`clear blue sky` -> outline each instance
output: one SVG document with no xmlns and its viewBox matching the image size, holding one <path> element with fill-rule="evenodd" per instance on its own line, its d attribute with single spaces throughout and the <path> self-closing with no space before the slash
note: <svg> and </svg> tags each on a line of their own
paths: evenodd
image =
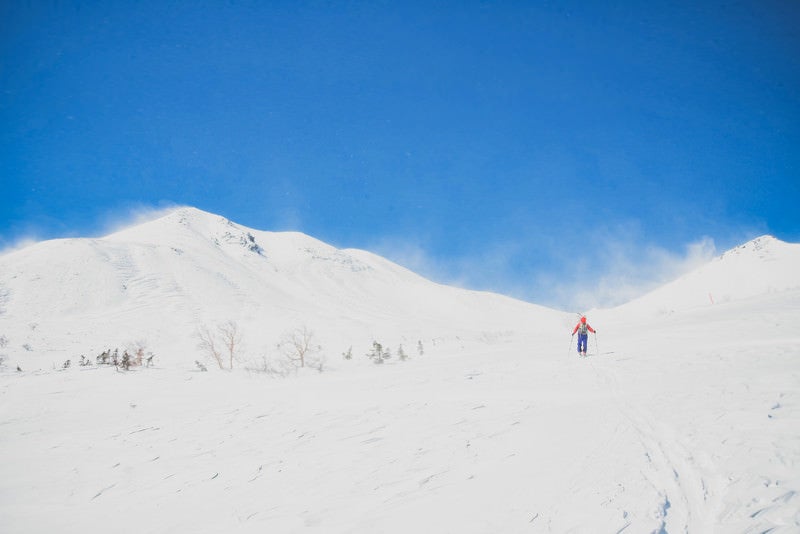
<svg viewBox="0 0 800 534">
<path fill-rule="evenodd" d="M 0 7 L 0 249 L 24 239 L 98 235 L 136 210 L 189 204 L 259 230 L 301 230 L 338 247 L 368 248 L 438 281 L 502 292 L 535 302 L 566 308 L 623 300 L 696 260 L 766 232 L 788 241 L 800 241 L 800 3 L 795 1 L 695 2 L 270 2 L 229 0 L 216 2 L 1 2 Z"/>
</svg>

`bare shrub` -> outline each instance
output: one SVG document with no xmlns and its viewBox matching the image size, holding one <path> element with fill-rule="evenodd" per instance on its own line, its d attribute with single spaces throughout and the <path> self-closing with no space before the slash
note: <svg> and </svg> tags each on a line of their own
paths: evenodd
<svg viewBox="0 0 800 534">
<path fill-rule="evenodd" d="M 253 361 L 244 368 L 249 372 L 268 375 L 274 377 L 284 378 L 297 373 L 297 367 L 293 361 L 285 357 L 274 359 L 263 355 L 259 361 Z"/>
<path fill-rule="evenodd" d="M 202 325 L 198 329 L 195 335 L 198 339 L 198 348 L 215 361 L 219 365 L 220 369 L 224 369 L 222 354 L 217 345 L 217 340 L 206 325 Z"/>
<path fill-rule="evenodd" d="M 132 355 L 130 359 L 130 366 L 140 366 L 143 364 L 145 356 L 145 351 L 147 347 L 147 341 L 140 339 L 134 341 L 127 344 L 127 351 Z M 150 361 L 152 361 L 152 357 L 151 355 Z"/>
<path fill-rule="evenodd" d="M 303 326 L 284 333 L 278 346 L 279 350 L 291 361 L 301 368 L 308 366 L 315 368 L 321 371 L 323 366 L 323 358 L 319 357 L 322 347 L 314 343 L 314 332 L 305 326 Z"/>
<path fill-rule="evenodd" d="M 217 363 L 220 369 L 225 369 L 225 360 L 227 357 L 228 363 L 228 369 L 233 369 L 235 359 L 237 359 L 238 353 L 242 340 L 242 335 L 236 322 L 232 321 L 227 322 L 217 326 L 217 334 L 213 333 L 206 325 L 201 325 L 194 336 L 199 339 L 198 348 Z"/>
<path fill-rule="evenodd" d="M 217 327 L 224 347 L 228 351 L 229 365 L 229 369 L 233 370 L 233 362 L 242 340 L 242 335 L 236 322 L 229 321 Z"/>
</svg>

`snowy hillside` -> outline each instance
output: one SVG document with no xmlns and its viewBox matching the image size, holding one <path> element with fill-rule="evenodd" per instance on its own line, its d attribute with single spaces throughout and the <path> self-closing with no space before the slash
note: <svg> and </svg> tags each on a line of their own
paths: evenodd
<svg viewBox="0 0 800 534">
<path fill-rule="evenodd" d="M 0 352 L 9 358 L 0 372 L 0 529 L 3 533 L 170 532 L 457 533 L 792 533 L 800 531 L 800 279 L 798 246 L 763 237 L 747 244 L 629 305 L 588 315 L 598 333 L 590 338 L 590 357 L 578 359 L 570 333 L 576 317 L 503 297 L 440 286 L 367 252 L 336 249 L 302 234 L 258 232 L 194 209 L 182 209 L 166 217 L 103 238 L 47 241 L 0 258 Z M 246 357 L 272 354 L 280 330 L 304 323 L 317 332 L 330 360 L 324 372 L 266 373 L 240 362 L 233 372 L 202 372 L 192 364 L 201 354 L 192 333 L 199 324 L 235 320 L 242 326 Z M 60 367 L 65 358 L 134 340 L 143 335 L 156 353 L 156 365 L 128 370 L 101 365 Z M 377 337 L 393 349 L 407 341 L 409 360 L 374 365 L 363 355 Z M 426 346 L 422 355 L 413 349 L 419 337 Z M 340 354 L 353 344 L 352 361 Z"/>
<path fill-rule="evenodd" d="M 621 307 L 620 310 L 629 315 L 669 314 L 675 311 L 730 302 L 768 293 L 780 292 L 789 289 L 800 289 L 800 244 L 785 243 L 771 236 L 762 236 L 726 252 L 705 265 Z"/>
<path fill-rule="evenodd" d="M 374 340 L 396 347 L 401 343 L 414 346 L 419 340 L 503 337 L 514 331 L 546 332 L 562 325 L 566 315 L 497 295 L 463 290 L 435 284 L 378 256 L 359 250 L 340 250 L 300 233 L 272 233 L 245 228 L 223 218 L 192 208 L 182 208 L 164 217 L 99 239 L 64 239 L 44 242 L 0 257 L 0 290 L 4 296 L 3 332 L 11 341 L 8 353 L 12 363 L 30 369 L 83 354 L 98 354 L 104 349 L 142 341 L 165 361 L 180 357 L 186 365 L 193 365 L 197 327 L 235 321 L 240 327 L 251 358 L 259 358 L 271 350 L 287 330 L 305 327 L 314 332 L 316 341 L 335 357 L 352 346 L 360 353 L 366 352 Z"/>
</svg>

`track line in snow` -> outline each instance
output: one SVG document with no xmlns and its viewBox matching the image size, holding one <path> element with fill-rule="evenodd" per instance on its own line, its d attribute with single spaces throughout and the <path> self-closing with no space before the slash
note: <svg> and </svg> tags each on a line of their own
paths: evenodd
<svg viewBox="0 0 800 534">
<path fill-rule="evenodd" d="M 613 370 L 603 367 L 599 368 L 590 362 L 600 383 L 609 390 L 616 409 L 630 424 L 630 428 L 635 431 L 646 461 L 641 473 L 660 497 L 655 507 L 654 516 L 662 522 L 659 532 L 677 529 L 686 532 L 703 531 L 714 526 L 718 509 L 718 496 L 703 477 L 695 458 L 701 451 L 690 452 L 680 442 L 677 431 L 658 419 L 644 404 L 638 403 L 632 398 L 624 398 Z"/>
</svg>

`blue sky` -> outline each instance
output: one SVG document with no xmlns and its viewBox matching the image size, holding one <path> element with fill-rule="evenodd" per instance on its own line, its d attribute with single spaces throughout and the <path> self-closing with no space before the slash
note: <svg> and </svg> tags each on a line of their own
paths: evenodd
<svg viewBox="0 0 800 534">
<path fill-rule="evenodd" d="M 699 2 L 227 2 L 2 2 L 0 17 L 0 249 L 31 239 L 98 235 L 138 214 L 174 205 L 192 205 L 262 230 L 299 230 L 337 246 L 370 249 L 438 281 L 494 291 L 561 308 L 584 308 L 623 301 L 727 248 L 764 233 L 800 242 L 800 6 L 794 1 Z"/>
</svg>

